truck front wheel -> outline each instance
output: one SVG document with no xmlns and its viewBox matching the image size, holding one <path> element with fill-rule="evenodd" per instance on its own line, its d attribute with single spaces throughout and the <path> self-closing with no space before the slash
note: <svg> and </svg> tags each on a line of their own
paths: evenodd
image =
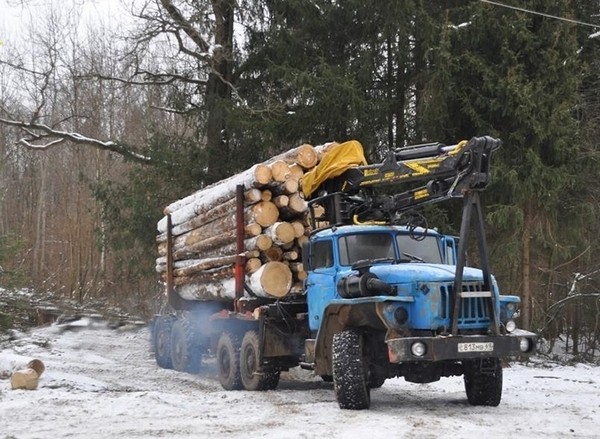
<svg viewBox="0 0 600 439">
<path fill-rule="evenodd" d="M 498 358 L 485 358 L 483 359 L 473 360 L 464 362 L 464 381 L 467 397 L 470 404 L 476 406 L 498 406 L 501 400 L 503 383 L 503 376 L 501 363 Z"/>
<path fill-rule="evenodd" d="M 369 367 L 368 360 L 365 355 L 364 342 L 364 337 L 357 329 L 349 329 L 335 334 L 333 338 L 332 354 L 333 381 L 336 398 L 340 408 L 356 410 L 367 409 L 370 407 L 370 392 L 368 376 Z"/>
<path fill-rule="evenodd" d="M 219 379 L 222 386 L 225 390 L 240 390 L 243 388 L 240 376 L 240 342 L 238 336 L 230 333 L 223 333 L 220 337 L 218 341 L 216 353 Z"/>
</svg>

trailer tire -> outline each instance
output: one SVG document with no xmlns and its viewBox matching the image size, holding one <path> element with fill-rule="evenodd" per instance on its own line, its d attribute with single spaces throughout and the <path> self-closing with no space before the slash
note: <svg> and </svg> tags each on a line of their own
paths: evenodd
<svg viewBox="0 0 600 439">
<path fill-rule="evenodd" d="M 498 358 L 485 358 L 480 360 L 466 361 L 464 364 L 464 381 L 467 397 L 470 405 L 477 406 L 498 406 L 501 400 L 502 395 L 503 377 L 501 362 Z"/>
<path fill-rule="evenodd" d="M 153 349 L 156 361 L 159 367 L 167 369 L 172 369 L 173 365 L 171 357 L 171 332 L 175 317 L 168 315 L 167 316 L 161 315 L 156 317 L 154 321 L 152 335 Z"/>
<path fill-rule="evenodd" d="M 368 379 L 368 374 L 369 368 L 368 359 L 365 355 L 364 342 L 364 337 L 357 329 L 348 329 L 335 334 L 333 338 L 332 351 L 332 361 L 334 389 L 337 401 L 341 409 L 360 410 L 370 408 L 370 391 Z"/>
<path fill-rule="evenodd" d="M 181 318 L 176 320 L 172 327 L 171 336 L 171 356 L 173 368 L 178 371 L 192 373 L 198 373 L 201 368 L 202 355 L 200 346 L 198 346 L 192 329 L 189 321 L 185 318 Z"/>
<path fill-rule="evenodd" d="M 224 390 L 240 390 L 243 388 L 240 375 L 240 341 L 238 335 L 226 332 L 220 335 L 217 345 L 216 354 L 219 380 Z"/>
<path fill-rule="evenodd" d="M 250 330 L 245 333 L 241 344 L 240 357 L 240 370 L 241 380 L 245 389 L 250 391 L 265 390 L 272 390 L 276 388 L 279 382 L 280 374 L 280 369 L 268 364 L 263 365 L 261 361 L 260 339 L 257 330 Z"/>
</svg>

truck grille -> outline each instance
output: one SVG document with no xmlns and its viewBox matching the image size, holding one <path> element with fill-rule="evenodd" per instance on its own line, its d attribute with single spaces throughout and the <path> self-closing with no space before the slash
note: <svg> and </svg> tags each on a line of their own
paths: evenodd
<svg viewBox="0 0 600 439">
<path fill-rule="evenodd" d="M 462 298 L 459 316 L 458 325 L 459 329 L 468 329 L 488 327 L 490 323 L 488 308 L 486 304 L 486 298 L 477 297 L 475 298 Z M 453 297 L 454 299 L 453 291 L 454 285 L 451 283 L 441 284 L 440 289 L 442 304 L 441 308 L 442 318 L 448 318 L 452 315 Z M 462 288 L 464 292 L 482 291 L 482 282 L 463 282 Z"/>
</svg>

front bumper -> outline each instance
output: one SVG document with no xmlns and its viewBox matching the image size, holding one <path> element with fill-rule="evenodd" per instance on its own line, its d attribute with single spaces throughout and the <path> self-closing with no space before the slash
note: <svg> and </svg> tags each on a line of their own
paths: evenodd
<svg viewBox="0 0 600 439">
<path fill-rule="evenodd" d="M 455 360 L 489 357 L 495 357 L 499 358 L 517 356 L 528 356 L 535 352 L 537 337 L 534 333 L 522 330 L 518 330 L 510 334 L 504 335 L 471 335 L 397 338 L 387 340 L 389 362 L 394 363 L 413 361 L 432 361 Z M 411 351 L 411 347 L 418 342 L 425 344 L 426 350 L 425 354 L 421 356 L 414 355 Z M 523 339 L 527 341 L 529 347 L 525 351 L 520 348 Z"/>
</svg>

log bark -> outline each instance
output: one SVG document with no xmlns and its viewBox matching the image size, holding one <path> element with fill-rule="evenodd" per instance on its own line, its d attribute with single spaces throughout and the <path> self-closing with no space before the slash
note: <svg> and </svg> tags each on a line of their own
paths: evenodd
<svg viewBox="0 0 600 439">
<path fill-rule="evenodd" d="M 228 232 L 204 239 L 186 247 L 185 246 L 174 251 L 173 254 L 174 260 L 179 260 L 193 258 L 203 252 L 210 252 L 215 249 L 234 242 L 236 238 L 235 230 L 231 230 Z M 166 243 L 159 243 L 158 250 L 160 256 L 165 256 L 167 251 L 167 247 Z"/>
<path fill-rule="evenodd" d="M 210 206 L 210 208 L 198 214 L 184 223 L 173 226 L 171 232 L 173 236 L 178 236 L 211 222 L 229 215 L 234 215 L 235 211 L 235 199 L 232 199 L 222 204 L 215 206 Z M 164 232 L 157 237 L 157 242 L 166 242 L 166 226 Z"/>
<path fill-rule="evenodd" d="M 175 293 L 185 300 L 199 300 L 224 301 L 229 302 L 235 298 L 235 282 L 233 277 L 225 279 L 209 282 L 186 284 L 174 287 Z"/>
<path fill-rule="evenodd" d="M 189 276 L 200 272 L 204 270 L 208 270 L 233 264 L 236 261 L 237 255 L 228 255 L 228 256 L 209 258 L 204 259 L 200 260 L 195 263 L 184 268 L 174 269 L 173 275 L 177 277 Z"/>
<path fill-rule="evenodd" d="M 198 215 L 202 211 L 208 210 L 208 206 L 217 206 L 227 201 L 235 198 L 235 193 L 237 185 L 242 185 L 247 188 L 258 187 L 262 187 L 272 182 L 272 176 L 270 166 L 263 164 L 258 164 L 244 171 L 229 178 L 215 183 L 189 196 L 170 204 L 164 210 L 165 215 L 171 214 L 171 221 L 173 225 L 178 225 L 183 223 Z M 167 221 L 165 216 L 158 224 L 158 231 L 162 233 L 166 232 Z"/>
<path fill-rule="evenodd" d="M 209 270 L 205 270 L 196 274 L 189 276 L 184 276 L 174 277 L 174 282 L 175 286 L 179 286 L 187 284 L 200 283 L 212 283 L 218 280 L 223 280 L 231 278 L 234 276 L 234 264 L 226 266 L 220 267 Z"/>
</svg>

